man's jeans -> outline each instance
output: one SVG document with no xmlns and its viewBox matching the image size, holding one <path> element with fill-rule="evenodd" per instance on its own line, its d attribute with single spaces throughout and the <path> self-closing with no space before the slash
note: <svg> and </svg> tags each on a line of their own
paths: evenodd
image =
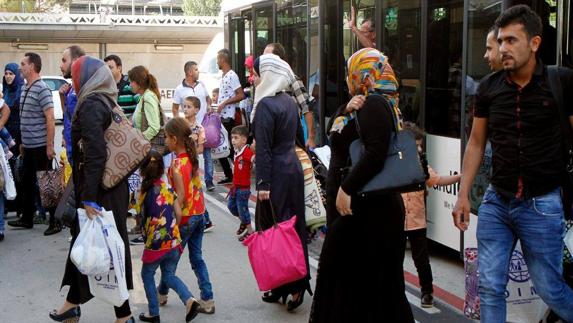
<svg viewBox="0 0 573 323">
<path fill-rule="evenodd" d="M 233 188 L 234 192 L 231 193 L 228 200 L 228 208 L 231 213 L 235 216 L 239 218 L 242 224 L 247 225 L 251 224 L 251 220 L 250 213 L 248 206 L 249 199 L 251 194 L 250 189 Z"/>
<path fill-rule="evenodd" d="M 202 242 L 204 226 L 204 215 L 196 215 L 190 217 L 189 222 L 185 225 L 179 226 L 179 230 L 181 235 L 183 249 L 188 244 L 189 257 L 192 268 L 197 278 L 202 300 L 209 300 L 213 299 L 212 286 L 209 279 L 208 269 L 202 257 Z M 158 288 L 158 292 L 163 295 L 168 294 L 169 287 L 164 283 L 163 278 Z"/>
<path fill-rule="evenodd" d="M 213 162 L 211 158 L 211 149 L 209 148 L 204 148 L 203 152 L 204 164 L 204 179 L 206 183 L 208 183 L 213 181 Z"/>
<path fill-rule="evenodd" d="M 515 243 L 519 239 L 528 269 L 535 289 L 544 302 L 566 321 L 573 322 L 573 291 L 567 285 L 562 275 L 564 220 L 560 188 L 556 189 L 547 194 L 526 200 L 501 197 L 490 184 L 485 194 L 478 212 L 477 238 L 478 242 L 479 290 L 482 322 L 506 322 L 506 301 L 505 296 L 509 275 L 509 264 Z"/>
<path fill-rule="evenodd" d="M 148 303 L 148 308 L 150 316 L 156 316 L 160 315 L 154 276 L 159 266 L 161 269 L 161 283 L 174 290 L 179 296 L 184 305 L 188 302 L 192 295 L 187 287 L 175 274 L 180 255 L 180 251 L 176 248 L 167 253 L 159 260 L 153 263 L 142 265 L 141 274 Z"/>
</svg>

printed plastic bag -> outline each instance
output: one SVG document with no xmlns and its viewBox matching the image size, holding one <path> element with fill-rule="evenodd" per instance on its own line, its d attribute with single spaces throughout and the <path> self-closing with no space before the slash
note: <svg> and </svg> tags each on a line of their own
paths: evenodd
<svg viewBox="0 0 573 323">
<path fill-rule="evenodd" d="M 81 230 L 72 248 L 70 256 L 71 260 L 82 274 L 87 275 L 94 275 L 108 272 L 111 264 L 111 259 L 102 229 L 102 222 L 97 218 L 93 220 L 88 219 L 84 209 L 78 209 L 78 216 L 83 215 L 86 219 L 84 223 L 80 226 Z"/>
<path fill-rule="evenodd" d="M 228 137 L 228 133 L 225 127 L 220 127 L 220 138 L 221 144 L 216 148 L 212 148 L 211 151 L 211 157 L 213 160 L 228 157 L 230 153 L 230 146 Z"/>
<path fill-rule="evenodd" d="M 14 180 L 13 174 L 10 168 L 10 166 L 3 149 L 0 149 L 0 163 L 4 177 L 4 184 L 3 191 L 4 195 L 7 200 L 15 200 L 17 193 Z"/>
<path fill-rule="evenodd" d="M 90 292 L 94 297 L 98 298 L 107 303 L 119 307 L 129 298 L 129 293 L 127 288 L 125 268 L 125 246 L 117 229 L 113 215 L 111 211 L 102 210 L 102 215 L 97 217 L 97 220 L 100 221 L 104 238 L 111 256 L 111 265 L 104 273 L 88 276 L 88 280 L 90 288 Z M 81 226 L 82 221 L 86 221 L 85 210 L 81 215 L 78 209 L 78 214 Z"/>
<path fill-rule="evenodd" d="M 205 139 L 204 148 L 216 148 L 222 143 L 220 138 L 221 120 L 220 115 L 216 113 L 212 113 L 204 116 L 202 124 L 204 128 L 205 132 Z"/>
<path fill-rule="evenodd" d="M 520 243 L 518 242 L 512 254 L 509 266 L 509 280 L 506 289 L 507 314 L 506 319 L 507 322 L 529 322 L 536 323 L 540 321 L 547 310 L 547 306 L 536 293 L 521 249 Z M 469 319 L 480 320 L 480 302 L 478 290 L 479 282 L 478 257 L 478 252 L 477 248 L 466 248 L 464 252 L 465 282 L 466 295 L 464 305 L 464 313 Z"/>
</svg>

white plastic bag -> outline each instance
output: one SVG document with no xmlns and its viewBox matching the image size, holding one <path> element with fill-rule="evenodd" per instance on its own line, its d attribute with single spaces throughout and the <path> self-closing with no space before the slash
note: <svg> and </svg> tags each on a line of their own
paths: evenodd
<svg viewBox="0 0 573 323">
<path fill-rule="evenodd" d="M 230 146 L 228 137 L 228 133 L 224 126 L 221 126 L 220 137 L 221 135 L 221 140 L 222 144 L 221 144 L 216 148 L 212 148 L 211 151 L 211 157 L 213 160 L 228 157 L 230 153 Z"/>
<path fill-rule="evenodd" d="M 97 217 L 97 221 L 101 222 L 103 234 L 112 260 L 112 267 L 102 274 L 88 276 L 88 280 L 90 288 L 90 292 L 94 297 L 98 298 L 107 303 L 118 307 L 122 305 L 129 297 L 126 280 L 125 261 L 125 245 L 117 229 L 114 218 L 113 213 L 102 209 L 102 215 Z M 79 215 L 80 224 L 85 220 Z"/>
<path fill-rule="evenodd" d="M 3 190 L 4 195 L 7 200 L 14 200 L 17 194 L 14 180 L 12 170 L 11 172 L 10 166 L 8 160 L 5 155 L 3 149 L 0 149 L 0 160 L 1 170 L 4 175 L 4 180 L 5 182 Z"/>
<path fill-rule="evenodd" d="M 566 246 L 570 253 L 571 254 L 573 255 L 573 228 L 570 228 L 567 232 L 564 238 L 564 241 Z"/>
<path fill-rule="evenodd" d="M 87 219 L 81 226 L 80 232 L 72 248 L 70 256 L 71 260 L 82 274 L 87 275 L 93 275 L 105 273 L 109 271 L 111 260 L 110 254 L 103 234 L 101 221 L 97 218 L 93 220 L 88 219 L 84 209 L 78 209 L 78 216 L 81 216 Z"/>
</svg>

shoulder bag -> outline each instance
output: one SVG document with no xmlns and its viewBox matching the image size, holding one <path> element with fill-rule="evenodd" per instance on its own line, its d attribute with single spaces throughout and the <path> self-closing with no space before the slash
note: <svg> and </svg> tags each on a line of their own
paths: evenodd
<svg viewBox="0 0 573 323">
<path fill-rule="evenodd" d="M 63 174 L 64 167 L 58 167 L 58 163 L 55 158 L 51 160 L 55 166 L 51 169 L 39 171 L 36 172 L 42 206 L 45 208 L 56 208 L 61 198 L 64 191 L 64 188 L 62 184 Z"/>
<path fill-rule="evenodd" d="M 160 130 L 150 141 L 152 149 L 164 155 L 168 152 L 165 142 L 165 137 L 164 126 L 166 122 L 165 117 L 163 113 L 162 109 L 159 105 L 158 110 L 159 108 Z M 142 107 L 141 114 L 142 112 L 141 127 L 142 132 L 146 131 L 149 126 L 148 123 L 145 112 L 145 102 L 142 96 Z"/>
<path fill-rule="evenodd" d="M 396 123 L 396 117 L 394 112 L 387 102 L 383 108 L 390 109 L 393 127 L 386 158 L 382 170 L 371 179 L 357 194 L 364 196 L 374 194 L 381 194 L 393 192 L 402 193 L 416 191 L 424 189 L 425 181 L 425 174 L 420 160 L 414 135 L 413 133 L 407 130 L 399 130 Z M 352 167 L 356 165 L 364 155 L 365 147 L 360 138 L 353 141 L 350 146 L 349 150 Z M 360 126 L 357 118 L 354 119 L 360 136 Z"/>
</svg>

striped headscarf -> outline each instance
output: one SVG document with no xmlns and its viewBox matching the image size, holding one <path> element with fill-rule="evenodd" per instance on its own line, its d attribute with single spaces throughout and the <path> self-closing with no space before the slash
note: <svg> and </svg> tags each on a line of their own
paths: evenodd
<svg viewBox="0 0 573 323">
<path fill-rule="evenodd" d="M 351 95 L 363 95 L 367 96 L 373 94 L 381 95 L 385 97 L 393 111 L 399 129 L 402 129 L 402 122 L 401 113 L 399 109 L 399 103 L 398 82 L 391 66 L 388 61 L 388 58 L 375 48 L 363 48 L 352 55 L 348 60 L 347 65 L 348 70 L 347 83 Z M 340 132 L 350 119 L 354 119 L 354 113 L 349 116 L 343 116 L 336 118 L 330 131 Z"/>
<path fill-rule="evenodd" d="M 253 108 L 250 117 L 253 122 L 258 103 L 265 97 L 274 96 L 279 92 L 290 89 L 291 86 L 296 80 L 293 72 L 289 64 L 281 59 L 279 56 L 272 54 L 264 54 L 255 60 L 254 69 L 260 77 L 260 83 L 256 87 Z"/>
<path fill-rule="evenodd" d="M 89 56 L 82 56 L 72 63 L 72 83 L 78 97 L 77 106 L 79 108 L 87 96 L 96 93 L 109 97 L 112 101 L 116 102 L 118 92 L 116 83 L 108 66 L 102 60 Z"/>
</svg>

